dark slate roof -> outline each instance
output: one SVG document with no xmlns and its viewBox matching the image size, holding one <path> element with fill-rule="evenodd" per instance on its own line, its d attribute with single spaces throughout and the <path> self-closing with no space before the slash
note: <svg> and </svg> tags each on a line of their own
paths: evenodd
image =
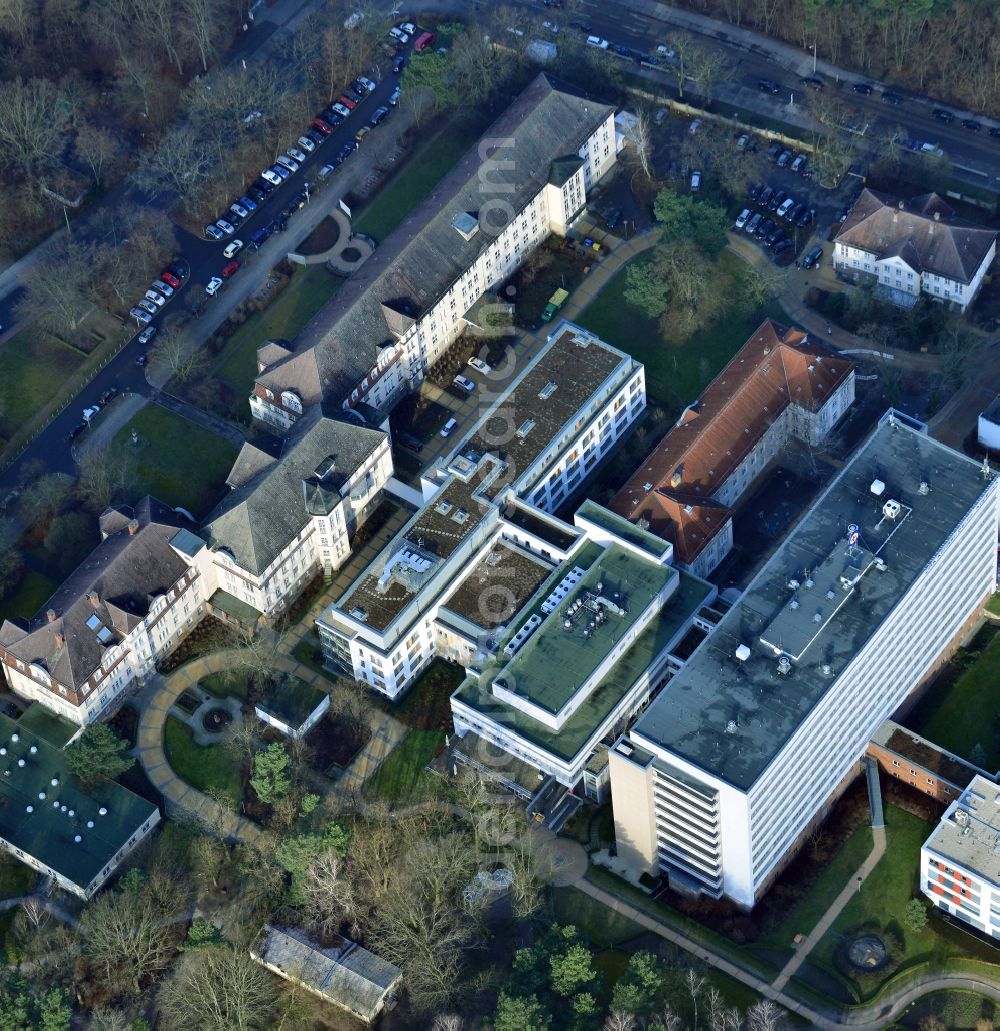
<svg viewBox="0 0 1000 1031">
<path fill-rule="evenodd" d="M 186 572 L 187 564 L 169 544 L 179 529 L 193 526 L 186 518 L 155 499 L 146 496 L 132 513 L 139 526 L 134 536 L 128 532 L 129 519 L 108 535 L 68 578 L 25 627 L 7 619 L 0 628 L 0 640 L 17 658 L 42 665 L 56 682 L 75 689 L 82 685 L 100 664 L 105 649 L 120 642 L 148 613 L 153 599 L 165 593 Z M 101 628 L 86 625 L 94 615 L 108 632 L 100 641 Z M 106 533 L 113 525 L 102 515 L 102 528 Z M 56 619 L 50 621 L 46 612 L 53 610 Z M 97 596 L 93 603 L 89 596 L 92 592 Z"/>
<path fill-rule="evenodd" d="M 998 235 L 995 231 L 956 217 L 952 208 L 934 192 L 906 201 L 865 188 L 854 205 L 836 237 L 836 241 L 874 254 L 880 258 L 899 256 L 915 271 L 936 274 L 961 283 L 971 282 Z"/>
<path fill-rule="evenodd" d="M 274 391 L 295 390 L 306 407 L 322 398 L 341 400 L 375 365 L 379 352 L 425 312 L 495 239 L 496 228 L 478 232 L 466 241 L 453 226 L 453 220 L 462 213 L 479 213 L 485 201 L 498 196 L 518 210 L 549 181 L 553 162 L 573 156 L 615 108 L 585 98 L 542 72 L 488 130 L 482 138 L 509 141 L 502 149 L 473 147 L 420 205 L 390 234 L 303 331 L 295 342 L 295 355 L 275 363 L 259 376 L 259 382 Z M 502 191 L 484 192 L 483 183 L 491 180 L 503 185 Z M 500 166 L 492 170 L 482 168 L 495 157 Z M 495 227 L 496 210 L 483 211 Z"/>
<path fill-rule="evenodd" d="M 328 511 L 340 498 L 339 489 L 382 443 L 386 436 L 382 431 L 364 427 L 343 418 L 333 409 L 316 406 L 296 423 L 278 461 L 267 464 L 224 499 L 205 520 L 202 534 L 212 548 L 226 548 L 243 568 L 257 574 L 262 573 L 306 524 L 310 514 Z M 245 465 L 241 451 L 234 468 Z"/>
</svg>

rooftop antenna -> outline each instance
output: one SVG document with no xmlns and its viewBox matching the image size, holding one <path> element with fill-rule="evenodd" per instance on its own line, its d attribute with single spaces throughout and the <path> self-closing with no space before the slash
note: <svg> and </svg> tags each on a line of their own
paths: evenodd
<svg viewBox="0 0 1000 1031">
<path fill-rule="evenodd" d="M 896 427 L 895 415 L 893 410 L 890 410 L 888 420 L 889 425 L 892 429 Z"/>
<path fill-rule="evenodd" d="M 989 464 L 988 457 L 984 456 L 982 465 L 981 469 L 981 473 L 984 479 L 988 479 L 991 474 L 991 470 Z"/>
</svg>

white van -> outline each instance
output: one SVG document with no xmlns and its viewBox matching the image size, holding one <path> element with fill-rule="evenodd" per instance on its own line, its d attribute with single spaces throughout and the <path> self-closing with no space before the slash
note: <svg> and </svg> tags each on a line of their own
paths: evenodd
<svg viewBox="0 0 1000 1031">
<path fill-rule="evenodd" d="M 586 43 L 586 45 L 605 50 L 610 46 L 608 41 L 597 36 L 588 36 Z"/>
<path fill-rule="evenodd" d="M 457 425 L 457 419 L 453 418 L 449 418 L 448 420 L 442 428 L 439 434 L 443 437 L 449 437 Z"/>
</svg>

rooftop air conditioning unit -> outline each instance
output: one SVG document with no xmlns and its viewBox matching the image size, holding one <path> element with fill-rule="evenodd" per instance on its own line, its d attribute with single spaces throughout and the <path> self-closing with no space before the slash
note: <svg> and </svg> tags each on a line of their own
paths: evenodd
<svg viewBox="0 0 1000 1031">
<path fill-rule="evenodd" d="M 877 478 L 871 482 L 870 490 L 872 494 L 878 497 L 884 493 L 886 486 L 884 482 Z"/>
<path fill-rule="evenodd" d="M 894 520 L 899 516 L 902 507 L 899 501 L 890 498 L 883 506 L 883 513 L 885 517 Z"/>
</svg>

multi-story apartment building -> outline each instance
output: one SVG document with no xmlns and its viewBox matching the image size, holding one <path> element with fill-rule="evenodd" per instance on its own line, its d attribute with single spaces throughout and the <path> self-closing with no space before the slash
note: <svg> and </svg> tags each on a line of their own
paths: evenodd
<svg viewBox="0 0 1000 1031">
<path fill-rule="evenodd" d="M 619 857 L 639 870 L 667 876 L 672 885 L 753 906 L 808 830 L 852 777 L 876 729 L 915 690 L 995 589 L 1000 482 L 989 471 L 890 412 L 763 568 L 737 602 L 609 755 Z"/>
<path fill-rule="evenodd" d="M 960 796 L 979 771 L 976 767 L 892 720 L 886 720 L 876 732 L 868 746 L 867 756 L 874 760 L 885 775 L 901 781 L 909 786 L 946 804 Z"/>
<path fill-rule="evenodd" d="M 398 698 L 432 656 L 440 653 L 464 662 L 478 633 L 491 630 L 468 619 L 460 623 L 438 615 L 469 570 L 482 558 L 484 578 L 496 565 L 511 562 L 523 572 L 517 592 L 497 582 L 495 596 L 479 620 L 492 619 L 494 627 L 531 595 L 544 577 L 555 547 L 548 539 L 566 534 L 530 512 L 553 512 L 608 453 L 645 407 L 644 371 L 640 364 L 582 329 L 564 322 L 553 331 L 543 349 L 523 368 L 506 391 L 494 399 L 467 436 L 423 482 L 425 503 L 340 599 L 317 620 L 317 627 L 327 660 L 390 698 Z M 509 539 L 502 561 L 486 554 Z M 516 519 L 515 507 L 522 515 L 520 529 L 505 513 Z"/>
<path fill-rule="evenodd" d="M 674 563 L 698 576 L 706 577 L 730 551 L 733 542 L 732 509 L 774 459 L 779 457 L 796 438 L 816 447 L 854 401 L 854 365 L 824 343 L 767 319 L 664 437 L 611 502 L 610 509 L 674 544 Z"/>
<path fill-rule="evenodd" d="M 258 377 L 249 400 L 254 418 L 286 431 L 304 410 L 323 399 L 350 406 L 366 402 L 381 410 L 403 390 L 418 385 L 429 367 L 470 324 L 472 310 L 488 290 L 505 280 L 550 233 L 562 233 L 584 207 L 591 187 L 615 164 L 617 144 L 613 108 L 584 96 L 541 73 L 421 204 L 395 229 L 294 342 L 294 348 L 272 341 L 258 353 Z"/>
<path fill-rule="evenodd" d="M 584 792 L 600 801 L 607 785 L 607 748 L 683 662 L 671 654 L 695 621 L 699 609 L 715 597 L 715 587 L 669 565 L 671 545 L 589 501 L 578 510 L 574 522 L 581 532 L 564 558 L 514 618 L 506 621 L 497 637 L 483 644 L 468 662 L 467 678 L 451 698 L 453 720 L 461 751 L 479 767 L 502 771 L 510 757 L 572 789 L 584 782 Z M 450 599 L 445 606 L 452 611 L 460 608 Z M 517 582 L 509 573 L 502 582 Z M 478 586 L 474 572 L 468 579 Z"/>
<path fill-rule="evenodd" d="M 939 825 L 921 848 L 920 884 L 923 894 L 937 907 L 1000 942 L 1000 785 L 985 776 L 977 775 L 959 798 L 953 801 L 941 818 Z"/>
<path fill-rule="evenodd" d="M 185 552 L 196 528 L 185 517 L 148 497 L 132 509 L 109 509 L 99 518 L 103 540 L 30 621 L 6 619 L 0 629 L 0 660 L 13 691 L 35 701 L 82 726 L 106 714 L 127 688 L 153 671 L 156 659 L 172 649 L 202 615 L 203 607 L 199 571 L 188 563 Z"/>
<path fill-rule="evenodd" d="M 133 849 L 147 837 L 161 818 L 157 807 L 113 781 L 107 781 L 84 787 L 66 767 L 64 752 L 22 724 L 0 714 L 0 846 L 18 860 L 56 881 L 62 888 L 88 900 Z"/>
<path fill-rule="evenodd" d="M 996 253 L 997 232 L 956 217 L 951 207 L 934 192 L 906 201 L 865 189 L 853 206 L 837 235 L 834 247 L 834 265 L 843 278 L 875 283 L 878 290 L 899 306 L 910 306 L 922 295 L 952 304 L 965 311 L 974 300 Z"/>
<path fill-rule="evenodd" d="M 204 599 L 208 602 L 220 590 L 269 617 L 276 615 L 294 599 L 306 582 L 320 570 L 329 575 L 349 557 L 349 538 L 374 508 L 394 470 L 387 432 L 363 424 L 360 415 L 316 405 L 300 419 L 278 455 L 269 454 L 248 443 L 244 445 L 226 482 L 233 490 L 207 517 L 199 534 L 204 543 L 194 542 L 189 559 L 202 575 Z"/>
</svg>

